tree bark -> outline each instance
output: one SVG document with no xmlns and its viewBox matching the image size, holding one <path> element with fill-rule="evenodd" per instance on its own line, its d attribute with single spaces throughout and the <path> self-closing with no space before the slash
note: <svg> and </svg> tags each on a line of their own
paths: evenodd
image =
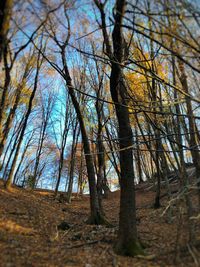
<svg viewBox="0 0 200 267">
<path fill-rule="evenodd" d="M 64 74 L 67 88 L 73 104 L 74 108 L 76 112 L 77 118 L 79 122 L 81 134 L 82 136 L 83 146 L 85 157 L 87 171 L 89 184 L 90 198 L 90 209 L 91 213 L 89 218 L 87 222 L 90 224 L 102 224 L 106 223 L 106 221 L 102 214 L 102 212 L 99 203 L 97 192 L 95 176 L 95 173 L 93 157 L 91 153 L 89 140 L 87 134 L 84 121 L 79 102 L 77 100 L 73 87 L 71 78 L 69 73 L 68 68 L 65 57 L 65 50 L 62 50 L 62 59 L 64 70 Z"/>
<path fill-rule="evenodd" d="M 13 0 L 1 0 L 0 3 L 0 61 L 1 63 L 2 56 L 4 49 L 7 44 L 7 34 L 9 29 L 11 14 L 12 10 Z"/>
<path fill-rule="evenodd" d="M 25 117 L 21 132 L 20 134 L 18 143 L 16 149 L 15 155 L 13 159 L 12 165 L 10 170 L 8 178 L 5 184 L 5 188 L 9 190 L 12 184 L 13 177 L 15 168 L 17 161 L 19 153 L 23 139 L 26 128 L 28 121 L 28 119 L 32 109 L 33 102 L 37 88 L 38 82 L 39 72 L 41 65 L 40 54 L 39 52 L 38 59 L 37 67 L 36 71 L 34 85 L 33 90 L 30 97 L 27 111 Z"/>
<path fill-rule="evenodd" d="M 120 152 L 120 161 L 121 175 L 120 188 L 121 188 L 120 201 L 119 229 L 117 241 L 115 248 L 116 252 L 123 255 L 132 256 L 144 253 L 138 240 L 136 221 L 135 190 L 133 162 L 133 153 L 132 151 L 133 139 L 129 116 L 129 111 L 127 105 L 127 97 L 128 99 L 127 89 L 124 82 L 123 70 L 120 64 L 125 60 L 126 44 L 123 35 L 121 27 L 125 10 L 125 0 L 116 0 L 115 8 L 116 12 L 114 18 L 115 20 L 112 35 L 113 53 L 112 51 L 105 25 L 105 20 L 104 5 L 95 0 L 95 2 L 101 13 L 103 35 L 106 48 L 106 52 L 111 61 L 110 90 L 113 102 L 115 103 L 115 107 L 119 128 L 118 133 Z"/>
</svg>

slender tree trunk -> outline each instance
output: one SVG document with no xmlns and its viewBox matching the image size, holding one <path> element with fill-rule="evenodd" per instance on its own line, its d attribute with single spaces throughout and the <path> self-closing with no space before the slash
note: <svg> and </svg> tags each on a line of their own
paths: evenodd
<svg viewBox="0 0 200 267">
<path fill-rule="evenodd" d="M 3 55 L 4 63 L 4 70 L 5 74 L 4 83 L 3 91 L 1 95 L 0 104 L 0 140 L 2 139 L 3 135 L 3 125 L 4 115 L 6 111 L 6 106 L 8 99 L 8 92 L 11 79 L 10 74 L 10 67 L 8 66 L 8 62 L 7 47 L 6 47 Z"/>
<path fill-rule="evenodd" d="M 83 185 L 83 151 L 81 147 L 81 151 L 80 166 L 79 170 L 78 185 L 78 193 L 81 195 L 83 195 L 84 186 Z"/>
<path fill-rule="evenodd" d="M 196 128 L 195 121 L 190 98 L 186 96 L 185 99 L 186 100 L 187 112 L 190 116 L 188 117 L 189 123 L 189 144 L 194 165 L 196 169 L 196 175 L 197 183 L 199 194 L 199 208 L 200 206 L 200 155 L 198 149 L 199 142 L 198 141 L 198 137 L 195 132 L 196 130 Z M 182 86 L 184 90 L 188 95 L 189 91 L 186 73 L 185 72 L 184 64 L 183 63 L 179 61 L 179 67 L 181 74 L 181 75 L 179 78 L 181 82 Z"/>
<path fill-rule="evenodd" d="M 105 174 L 104 169 L 105 171 L 105 151 L 102 138 L 102 132 L 103 128 L 102 121 L 102 115 L 101 113 L 103 108 L 103 104 L 101 102 L 100 104 L 97 98 L 96 107 L 97 115 L 98 119 L 98 123 L 97 140 L 97 154 L 98 162 L 97 181 L 97 190 L 100 203 L 101 206 L 102 198 L 103 191 L 106 198 L 107 197 L 110 191 L 109 187 L 108 186 L 107 180 L 104 174 Z M 99 97 L 98 94 L 97 97 Z"/>
<path fill-rule="evenodd" d="M 15 114 L 19 104 L 21 96 L 21 93 L 27 77 L 28 77 L 29 71 L 29 64 L 27 64 L 20 84 L 16 89 L 14 105 L 10 109 L 8 116 L 6 120 L 4 128 L 2 130 L 2 135 L 0 141 L 0 158 L 2 154 L 11 128 Z M 8 83 L 4 88 L 4 89 L 9 85 L 10 81 L 10 74 L 8 73 L 7 75 Z M 2 109 L 4 104 L 2 102 Z M 5 98 L 6 100 L 6 96 L 5 94 Z M 6 92 L 5 92 L 6 94 L 8 93 Z M 10 71 L 9 69 L 8 71 Z"/>
<path fill-rule="evenodd" d="M 31 112 L 32 108 L 33 102 L 37 88 L 38 82 L 39 72 L 41 65 L 40 58 L 40 54 L 39 52 L 38 58 L 37 67 L 35 76 L 34 87 L 30 97 L 27 111 L 25 117 L 23 126 L 20 134 L 18 143 L 16 149 L 15 156 L 14 156 L 12 164 L 8 178 L 5 184 L 5 188 L 9 190 L 12 184 L 14 172 L 21 146 L 26 128 L 29 116 Z"/>
<path fill-rule="evenodd" d="M 177 137 L 177 142 L 179 150 L 179 156 L 180 162 L 179 169 L 180 187 L 181 187 L 183 191 L 184 189 L 188 190 L 189 182 L 188 176 L 186 170 L 185 162 L 184 158 L 184 154 L 182 148 L 183 139 L 181 133 L 181 123 L 180 118 L 178 115 L 176 118 Z M 191 243 L 195 241 L 195 238 L 193 225 L 190 219 L 192 216 L 192 202 L 190 198 L 190 196 L 187 191 L 185 194 L 185 198 L 186 202 L 188 219 L 189 238 L 189 242 Z M 173 84 L 176 85 L 176 80 L 175 61 L 173 54 L 172 56 L 172 70 L 173 80 Z M 181 114 L 180 105 L 176 103 L 175 107 L 177 115 Z M 175 91 L 174 94 L 174 98 L 177 99 L 178 97 L 177 91 Z M 173 46 L 173 42 L 171 45 Z"/>
<path fill-rule="evenodd" d="M 20 135 L 21 134 L 21 130 L 23 126 L 24 125 L 20 123 L 19 129 L 17 130 L 19 130 L 16 134 L 13 144 L 11 147 L 9 153 L 10 151 L 8 159 L 5 165 L 4 167 L 4 165 L 5 159 L 3 163 L 4 169 L 3 177 L 6 177 L 6 174 L 8 170 L 8 168 L 12 159 L 13 155 L 14 151 L 15 152 L 17 144 L 18 144 Z"/>
<path fill-rule="evenodd" d="M 33 136 L 33 134 L 32 134 L 27 143 L 22 155 L 19 163 L 15 172 L 13 180 L 13 184 L 17 184 L 18 181 L 17 176 L 23 162 L 25 156 L 28 149 Z"/>
<path fill-rule="evenodd" d="M 112 143 L 110 134 L 107 126 L 105 126 L 105 128 L 108 140 L 109 147 L 110 151 L 113 151 L 111 152 L 112 160 L 111 158 L 108 154 L 107 156 L 108 156 L 110 161 L 113 166 L 118 177 L 119 184 L 120 184 L 121 178 L 121 173 L 119 167 L 117 163 L 116 154 L 114 151 L 116 150 L 113 145 Z"/>
<path fill-rule="evenodd" d="M 77 121 L 74 129 L 73 138 L 73 139 L 71 151 L 70 169 L 69 176 L 69 180 L 67 194 L 67 199 L 66 199 L 69 204 L 71 202 L 71 198 L 73 189 L 74 175 L 75 159 L 76 161 L 75 155 L 76 157 L 76 150 L 78 142 L 79 135 L 80 133 L 80 129 L 78 128 Z"/>
<path fill-rule="evenodd" d="M 60 183 L 62 173 L 64 157 L 64 153 L 66 145 L 68 135 L 70 126 L 69 125 L 69 120 L 68 111 L 69 111 L 67 107 L 69 106 L 69 96 L 67 96 L 66 106 L 65 113 L 65 118 L 64 129 L 62 135 L 61 145 L 60 152 L 59 162 L 58 175 L 55 190 L 55 198 L 57 195 Z M 67 181 L 66 179 L 66 183 L 67 185 Z"/>
<path fill-rule="evenodd" d="M 20 99 L 21 92 L 20 88 L 18 88 L 17 93 L 15 100 L 15 102 L 13 108 L 11 108 L 7 119 L 3 131 L 1 138 L 0 145 L 0 158 L 3 152 L 4 148 L 9 132 L 12 125 L 13 119 L 15 115 L 16 110 Z"/>
<path fill-rule="evenodd" d="M 38 170 L 40 162 L 40 159 L 42 154 L 43 144 L 45 140 L 46 129 L 47 127 L 50 116 L 51 110 L 51 104 L 49 100 L 48 105 L 46 115 L 44 109 L 43 112 L 43 119 L 41 127 L 39 139 L 38 143 L 38 147 L 36 153 L 36 157 L 33 176 L 33 181 L 31 186 L 33 190 L 36 186 L 36 182 L 38 177 Z"/>
<path fill-rule="evenodd" d="M 135 135 L 136 135 L 135 137 L 137 149 L 135 155 L 136 161 L 136 165 L 139 181 L 138 179 L 139 184 L 142 183 L 143 183 L 143 181 L 142 168 L 141 163 L 140 148 L 138 140 L 138 136 L 137 127 L 135 127 Z"/>
<path fill-rule="evenodd" d="M 79 102 L 77 100 L 73 87 L 71 78 L 68 69 L 65 56 L 65 50 L 63 50 L 62 53 L 62 58 L 64 70 L 66 85 L 73 104 L 74 108 L 76 112 L 77 118 L 79 122 L 81 132 L 85 157 L 87 171 L 89 184 L 90 198 L 90 206 L 91 214 L 89 220 L 88 218 L 88 223 L 93 224 L 100 224 L 105 223 L 105 219 L 103 217 L 102 212 L 100 208 L 97 192 L 95 176 L 94 161 L 91 153 L 89 139 L 88 141 L 88 136 L 86 130 L 84 121 Z"/>
</svg>

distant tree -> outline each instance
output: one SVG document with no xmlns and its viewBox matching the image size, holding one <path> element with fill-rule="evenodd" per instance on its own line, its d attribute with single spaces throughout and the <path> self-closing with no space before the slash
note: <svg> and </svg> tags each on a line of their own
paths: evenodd
<svg viewBox="0 0 200 267">
<path fill-rule="evenodd" d="M 38 57 L 37 59 L 35 76 L 33 88 L 29 99 L 28 106 L 25 116 L 21 132 L 19 138 L 18 144 L 17 144 L 15 153 L 12 164 L 9 174 L 8 178 L 5 183 L 5 187 L 6 189 L 10 189 L 13 179 L 15 167 L 17 163 L 17 161 L 19 154 L 20 149 L 23 139 L 24 135 L 27 125 L 29 117 L 30 116 L 33 104 L 33 102 L 36 92 L 38 86 L 39 72 L 42 64 L 43 58 L 41 58 L 41 53 L 38 53 Z M 43 49 L 42 46 L 41 49 Z"/>
</svg>

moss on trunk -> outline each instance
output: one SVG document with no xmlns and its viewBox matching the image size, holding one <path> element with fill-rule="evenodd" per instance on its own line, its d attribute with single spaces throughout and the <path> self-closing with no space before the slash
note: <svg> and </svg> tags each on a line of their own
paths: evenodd
<svg viewBox="0 0 200 267">
<path fill-rule="evenodd" d="M 120 255 L 133 257 L 139 255 L 145 255 L 145 254 L 144 250 L 142 246 L 138 240 L 133 239 L 133 240 L 126 241 L 122 242 L 119 240 L 114 247 L 114 251 L 118 254 Z"/>
<path fill-rule="evenodd" d="M 86 222 L 87 224 L 94 225 L 101 225 L 112 226 L 110 222 L 105 218 L 105 216 L 100 213 L 96 213 L 95 215 L 91 215 Z"/>
<path fill-rule="evenodd" d="M 160 202 L 160 198 L 161 197 L 157 196 L 156 195 L 154 205 L 154 209 L 159 209 L 161 206 Z"/>
</svg>

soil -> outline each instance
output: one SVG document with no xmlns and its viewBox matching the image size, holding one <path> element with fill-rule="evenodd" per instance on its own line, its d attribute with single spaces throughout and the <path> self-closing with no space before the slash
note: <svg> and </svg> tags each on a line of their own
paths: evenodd
<svg viewBox="0 0 200 267">
<path fill-rule="evenodd" d="M 61 203 L 53 197 L 53 192 L 46 190 L 38 190 L 32 191 L 25 189 L 14 187 L 9 192 L 4 189 L 2 183 L 0 183 L 0 266 L 5 267 L 19 266 L 34 267 L 46 266 L 50 267 L 57 266 L 82 266 L 87 267 L 100 266 L 104 267 L 109 266 L 119 267 L 138 266 L 199 266 L 198 258 L 199 254 L 199 246 L 188 246 L 188 221 L 186 218 L 183 200 L 175 204 L 170 214 L 166 209 L 168 203 L 167 196 L 161 199 L 162 208 L 155 210 L 153 204 L 155 193 L 153 190 L 148 189 L 146 185 L 138 186 L 136 191 L 137 213 L 137 220 L 139 236 L 146 248 L 145 250 L 148 256 L 144 258 L 134 258 L 119 256 L 114 253 L 113 246 L 117 236 L 118 224 L 119 202 L 119 191 L 112 192 L 108 198 L 103 200 L 103 205 L 107 219 L 111 222 L 112 226 L 92 226 L 85 223 L 89 215 L 89 196 L 85 195 L 81 197 L 74 195 L 71 204 Z M 195 238 L 198 242 L 200 239 L 199 218 L 194 223 Z"/>
</svg>

